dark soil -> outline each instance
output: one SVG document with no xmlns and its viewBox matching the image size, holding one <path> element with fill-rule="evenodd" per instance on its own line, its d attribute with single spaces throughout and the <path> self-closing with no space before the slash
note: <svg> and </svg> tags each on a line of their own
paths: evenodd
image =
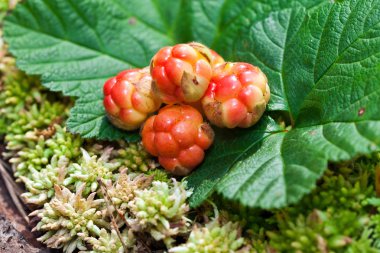
<svg viewBox="0 0 380 253">
<path fill-rule="evenodd" d="M 35 239 L 39 236 L 31 232 L 32 228 L 22 217 L 13 202 L 8 192 L 3 179 L 0 176 L 0 253 L 51 253 L 56 252 L 47 249 Z M 0 143 L 0 150 L 2 145 Z"/>
</svg>

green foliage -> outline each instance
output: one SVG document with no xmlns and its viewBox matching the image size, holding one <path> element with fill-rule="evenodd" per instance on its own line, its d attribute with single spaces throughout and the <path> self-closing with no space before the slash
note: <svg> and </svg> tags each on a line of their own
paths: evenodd
<svg viewBox="0 0 380 253">
<path fill-rule="evenodd" d="M 271 13 L 268 18 L 253 25 L 250 34 L 240 40 L 248 49 L 239 53 L 240 59 L 257 64 L 268 73 L 273 96 L 280 96 L 292 119 L 292 127 L 290 131 L 272 134 L 263 141 L 252 147 L 247 143 L 253 143 L 253 139 L 244 138 L 236 131 L 236 140 L 240 145 L 244 158 L 229 161 L 227 157 L 238 148 L 217 140 L 211 151 L 218 150 L 214 156 L 207 156 L 204 163 L 189 179 L 189 186 L 196 188 L 190 204 L 197 207 L 215 189 L 227 198 L 237 200 L 247 206 L 267 208 L 279 207 L 296 202 L 315 187 L 315 182 L 322 174 L 327 166 L 327 162 L 348 160 L 360 154 L 370 153 L 380 148 L 380 108 L 372 103 L 380 97 L 380 59 L 377 54 L 380 45 L 379 20 L 380 3 L 376 1 L 356 1 L 352 0 L 339 4 L 327 3 L 308 12 L 303 8 L 295 8 Z M 224 163 L 226 174 L 211 166 L 209 160 L 228 161 Z M 216 139 L 223 139 L 225 135 L 218 135 Z M 278 55 L 284 56 L 278 61 Z"/>
<path fill-rule="evenodd" d="M 111 148 L 104 150 L 103 156 L 97 157 L 96 155 L 90 156 L 86 150 L 82 149 L 82 158 L 79 163 L 74 163 L 69 166 L 67 172 L 67 176 L 62 184 L 67 187 L 74 184 L 76 190 L 84 184 L 86 185 L 83 191 L 83 195 L 86 196 L 91 193 L 99 191 L 99 184 L 98 179 L 101 179 L 105 181 L 113 181 L 117 178 L 117 174 L 113 174 L 120 168 L 120 163 L 116 162 L 109 162 L 109 157 L 111 152 Z"/>
<path fill-rule="evenodd" d="M 191 193 L 185 189 L 185 183 L 179 183 L 173 179 L 173 184 L 157 181 L 152 181 L 152 187 L 148 189 L 138 189 L 134 191 L 135 198 L 129 202 L 129 207 L 133 216 L 127 221 L 135 231 L 148 231 L 155 240 L 163 240 L 167 247 L 171 247 L 175 240 L 173 238 L 174 236 L 187 233 L 191 222 L 186 216 L 189 210 L 189 205 L 185 202 Z"/>
<path fill-rule="evenodd" d="M 17 152 L 17 156 L 11 158 L 10 161 L 15 167 L 15 177 L 24 176 L 28 176 L 31 172 L 35 170 L 39 171 L 48 165 L 52 157 L 55 156 L 59 157 L 64 156 L 70 160 L 76 160 L 80 155 L 80 149 L 83 141 L 80 137 L 67 132 L 65 128 L 63 128 L 59 125 L 54 125 L 55 132 L 53 136 L 50 138 L 43 135 L 36 136 L 36 138 L 33 145 L 24 148 Z"/>
<path fill-rule="evenodd" d="M 240 236 L 241 230 L 238 223 L 229 222 L 225 224 L 221 223 L 217 217 L 216 219 L 208 223 L 203 227 L 195 226 L 190 234 L 188 241 L 184 244 L 170 249 L 169 252 L 172 253 L 191 253 L 204 252 L 215 253 L 224 252 L 228 253 L 237 252 L 241 249 L 244 244 L 244 238 Z"/>
<path fill-rule="evenodd" d="M 20 59 L 19 67 L 31 74 L 41 74 L 44 85 L 54 91 L 62 91 L 65 95 L 83 96 L 72 110 L 68 125 L 70 130 L 86 137 L 94 137 L 107 140 L 122 139 L 135 142 L 139 138 L 137 132 L 127 133 L 119 130 L 109 123 L 102 107 L 101 87 L 106 79 L 127 68 L 147 66 L 155 52 L 162 47 L 180 42 L 197 41 L 205 43 L 222 52 L 224 56 L 231 60 L 236 58 L 233 50 L 236 38 L 234 35 L 240 32 L 245 33 L 250 23 L 261 19 L 273 11 L 300 5 L 311 8 L 325 0 L 312 1 L 304 0 L 298 2 L 275 0 L 269 4 L 264 1 L 241 1 L 221 0 L 209 2 L 201 0 L 191 1 L 172 1 L 154 0 L 134 1 L 118 0 L 110 2 L 99 0 L 88 2 L 78 1 L 74 2 L 55 0 L 48 3 L 31 0 L 16 9 L 6 21 L 5 32 L 11 47 L 11 52 Z M 50 21 L 49 23 L 39 23 L 35 18 Z M 17 36 L 21 33 L 27 36 Z M 67 9 L 71 15 L 66 14 Z"/>
<path fill-rule="evenodd" d="M 154 53 L 162 46 L 192 40 L 197 40 L 213 47 L 229 60 L 246 61 L 259 66 L 268 76 L 272 94 L 269 110 L 285 111 L 289 116 L 292 128 L 283 129 L 266 115 L 258 125 L 250 129 L 229 131 L 218 130 L 214 144 L 201 167 L 189 177 L 189 186 L 195 189 L 190 201 L 192 206 L 198 206 L 216 190 L 226 198 L 238 201 L 247 207 L 278 208 L 297 202 L 315 187 L 315 182 L 323 175 L 328 163 L 349 160 L 361 154 L 368 154 L 380 148 L 380 107 L 376 104 L 380 96 L 380 58 L 378 53 L 380 45 L 380 2 L 375 0 L 349 0 L 341 2 L 303 0 L 297 1 L 241 1 L 231 0 L 201 1 L 174 1 L 144 0 L 144 8 L 139 8 L 141 1 L 69 1 L 53 0 L 48 3 L 35 0 L 30 0 L 20 6 L 6 20 L 6 36 L 12 52 L 18 57 L 20 67 L 31 74 L 42 74 L 43 83 L 52 90 L 63 91 L 65 95 L 81 96 L 71 114 L 68 125 L 71 130 L 84 136 L 105 139 L 116 139 L 137 140 L 137 133 L 126 133 L 111 127 L 105 116 L 101 104 L 101 87 L 105 79 L 126 68 L 146 66 Z"/>
<path fill-rule="evenodd" d="M 271 246 L 280 252 L 306 252 L 310 253 L 331 252 L 376 252 L 379 251 L 371 246 L 371 240 L 367 237 L 362 238 L 361 235 L 365 232 L 363 228 L 370 222 L 367 216 L 359 216 L 355 213 L 347 210 L 340 210 L 340 212 L 324 212 L 315 210 L 307 217 L 301 215 L 296 218 L 294 222 L 288 219 L 282 217 L 278 217 L 279 227 L 280 231 L 278 233 L 268 232 Z M 359 249 L 364 251 L 358 251 Z"/>
</svg>

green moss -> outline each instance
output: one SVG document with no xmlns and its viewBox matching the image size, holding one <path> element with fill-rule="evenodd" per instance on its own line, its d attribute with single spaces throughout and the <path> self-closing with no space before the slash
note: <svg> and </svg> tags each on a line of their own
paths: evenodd
<svg viewBox="0 0 380 253">
<path fill-rule="evenodd" d="M 100 179 L 112 182 L 116 180 L 118 171 L 120 167 L 120 162 L 109 162 L 109 157 L 112 149 L 106 149 L 101 157 L 97 157 L 96 155 L 90 156 L 86 150 L 82 149 L 82 157 L 79 161 L 74 163 L 69 166 L 66 179 L 64 181 L 64 185 L 67 187 L 74 185 L 73 189 L 78 189 L 84 182 L 85 188 L 83 192 L 85 196 L 93 192 L 98 192 L 100 187 L 98 181 Z"/>
<path fill-rule="evenodd" d="M 196 253 L 200 252 L 219 253 L 223 252 L 230 253 L 236 252 L 241 249 L 244 245 L 245 240 L 241 235 L 241 229 L 238 223 L 228 222 L 224 224 L 217 218 L 202 227 L 195 226 L 190 234 L 188 241 L 186 243 L 170 249 L 169 252 L 172 253 Z"/>
<path fill-rule="evenodd" d="M 80 249 L 86 249 L 84 242 L 84 238 L 91 236 L 99 236 L 102 228 L 110 228 L 109 220 L 107 220 L 102 215 L 102 209 L 104 209 L 104 200 L 100 199 L 94 199 L 95 193 L 92 194 L 86 198 L 82 198 L 82 192 L 85 187 L 84 183 L 75 194 L 66 188 L 55 185 L 55 197 L 48 203 L 46 203 L 42 209 L 34 211 L 30 216 L 37 216 L 41 219 L 34 229 L 35 230 L 45 232 L 39 239 L 39 241 L 46 243 L 48 247 L 55 248 L 63 248 L 64 252 L 71 253 L 77 248 Z"/>
<path fill-rule="evenodd" d="M 68 159 L 64 156 L 59 157 L 54 155 L 49 164 L 44 168 L 39 171 L 32 168 L 30 168 L 30 172 L 29 177 L 21 176 L 19 178 L 25 185 L 27 192 L 23 193 L 21 196 L 25 203 L 38 205 L 42 205 L 49 201 L 53 198 L 55 193 L 54 189 L 54 185 L 63 185 L 63 181 L 66 175 L 67 171 Z"/>
<path fill-rule="evenodd" d="M 163 240 L 166 246 L 169 247 L 176 241 L 172 237 L 189 232 L 190 220 L 186 217 L 189 210 L 189 207 L 186 202 L 191 192 L 186 191 L 186 187 L 185 183 L 179 183 L 174 181 L 172 185 L 164 182 L 154 181 L 149 189 L 137 190 L 134 192 L 135 196 L 133 200 L 130 201 L 128 206 L 132 214 L 130 219 L 128 219 L 128 223 L 132 226 L 133 230 L 147 232 L 156 240 Z"/>
<path fill-rule="evenodd" d="M 170 176 L 165 170 L 158 168 L 154 169 L 151 169 L 146 172 L 147 175 L 152 176 L 154 181 L 159 181 L 168 183 L 172 181 L 171 180 Z"/>
<path fill-rule="evenodd" d="M 338 212 L 326 212 L 315 210 L 306 217 L 300 214 L 294 220 L 286 214 L 282 215 L 278 214 L 277 220 L 279 226 L 279 230 L 274 232 L 267 232 L 270 239 L 270 246 L 281 252 L 311 252 L 345 252 L 355 250 L 355 248 L 365 248 L 365 252 L 372 252 L 377 250 L 371 246 L 371 239 L 361 237 L 365 228 L 369 223 L 369 217 L 365 215 L 358 216 L 357 213 L 347 210 L 342 210 Z"/>
<path fill-rule="evenodd" d="M 118 141 L 118 147 L 113 150 L 111 155 L 114 160 L 120 163 L 127 168 L 134 171 L 147 172 L 148 170 L 156 168 L 157 164 L 152 158 L 144 149 L 141 143 L 128 143 L 124 141 Z"/>
<path fill-rule="evenodd" d="M 10 159 L 10 163 L 12 163 L 15 168 L 15 177 L 23 176 L 30 177 L 29 173 L 33 170 L 39 171 L 47 166 L 54 155 L 58 157 L 64 156 L 71 161 L 78 159 L 81 155 L 80 149 L 84 141 L 78 136 L 72 134 L 66 131 L 66 128 L 64 128 L 59 125 L 54 125 L 53 136 L 49 138 L 42 135 L 38 136 L 33 145 L 25 147 L 18 151 L 16 156 Z"/>
</svg>

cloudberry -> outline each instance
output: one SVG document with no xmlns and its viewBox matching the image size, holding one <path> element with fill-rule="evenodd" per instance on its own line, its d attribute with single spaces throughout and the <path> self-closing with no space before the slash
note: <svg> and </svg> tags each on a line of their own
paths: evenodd
<svg viewBox="0 0 380 253">
<path fill-rule="evenodd" d="M 152 80 L 149 69 L 148 67 L 141 69 L 132 69 L 121 72 L 116 76 L 108 80 L 104 85 L 103 91 L 104 93 L 104 104 L 109 120 L 116 126 L 125 130 L 134 130 L 139 128 L 149 115 L 159 109 L 161 103 L 158 97 L 154 93 L 152 89 Z"/>
<path fill-rule="evenodd" d="M 208 124 L 203 122 L 202 115 L 195 109 L 187 105 L 168 105 L 159 110 L 158 114 L 149 118 L 144 125 L 142 131 L 142 141 L 145 148 L 152 155 L 157 156 L 160 164 L 168 171 L 176 175 L 187 175 L 204 160 L 204 150 L 208 149 L 212 143 L 214 138 L 214 133 L 212 129 Z"/>
<path fill-rule="evenodd" d="M 215 50 L 210 49 L 211 53 L 211 62 L 213 67 L 215 68 L 217 65 L 225 63 L 225 61 L 219 54 L 214 51 Z"/>
<path fill-rule="evenodd" d="M 270 92 L 267 77 L 259 68 L 247 63 L 232 63 L 229 62 L 219 65 L 214 69 L 213 76 L 207 91 L 202 99 L 202 103 L 203 109 L 209 121 L 216 126 L 221 127 L 233 128 L 238 127 L 247 128 L 255 124 L 261 117 L 265 110 L 270 97 Z"/>
<path fill-rule="evenodd" d="M 204 94 L 207 89 L 212 73 L 212 61 L 218 62 L 222 61 L 216 55 L 212 53 L 210 49 L 203 45 L 198 43 L 193 42 L 186 44 L 178 44 L 172 47 L 165 47 L 159 50 L 155 56 L 152 59 L 150 67 L 155 89 L 164 103 L 171 104 L 182 102 L 186 102 L 186 103 L 198 101 Z"/>
</svg>

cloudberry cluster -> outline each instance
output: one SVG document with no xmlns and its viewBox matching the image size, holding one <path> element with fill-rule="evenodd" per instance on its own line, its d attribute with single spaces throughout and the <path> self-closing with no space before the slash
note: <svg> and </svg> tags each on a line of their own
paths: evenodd
<svg viewBox="0 0 380 253">
<path fill-rule="evenodd" d="M 149 68 L 125 70 L 107 81 L 104 86 L 104 104 L 109 120 L 116 126 L 125 130 L 133 130 L 141 128 L 142 142 L 145 149 L 153 156 L 157 156 L 160 164 L 171 173 L 178 175 L 187 175 L 203 161 L 206 149 L 210 147 L 214 138 L 213 130 L 203 119 L 202 115 L 206 116 L 208 121 L 215 126 L 225 128 L 233 128 L 237 127 L 248 128 L 257 123 L 263 114 L 270 97 L 270 91 L 266 75 L 257 67 L 247 63 L 237 62 L 226 62 L 218 53 L 199 43 L 192 42 L 185 44 L 179 44 L 162 48 L 153 56 Z M 162 103 L 168 104 L 158 111 Z M 159 114 L 151 116 L 156 110 Z"/>
</svg>

